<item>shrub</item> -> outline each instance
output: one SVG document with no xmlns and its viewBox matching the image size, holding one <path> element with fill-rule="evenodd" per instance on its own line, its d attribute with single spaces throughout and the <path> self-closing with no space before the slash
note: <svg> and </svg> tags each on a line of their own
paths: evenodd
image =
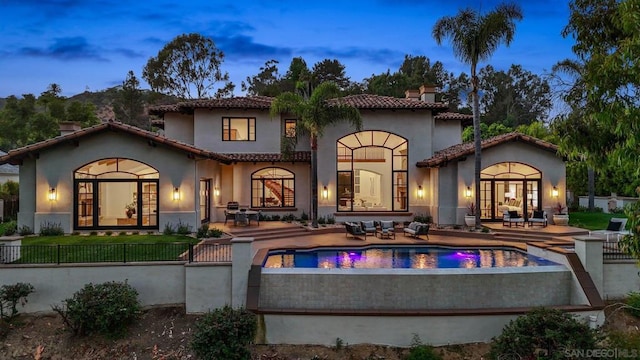
<svg viewBox="0 0 640 360">
<path fill-rule="evenodd" d="M 23 236 L 32 235 L 33 233 L 33 232 L 30 227 L 24 225 L 20 227 L 18 231 L 19 235 Z"/>
<path fill-rule="evenodd" d="M 196 233 L 196 236 L 198 239 L 208 237 L 209 231 L 209 225 L 207 224 L 202 224 L 198 229 Z"/>
<path fill-rule="evenodd" d="M 108 236 L 110 236 L 114 233 L 111 231 L 105 231 L 105 235 Z"/>
<path fill-rule="evenodd" d="M 627 296 L 625 302 L 627 306 L 626 308 L 627 312 L 628 312 L 635 317 L 640 317 L 640 292 L 630 292 Z"/>
<path fill-rule="evenodd" d="M 223 237 L 221 236 L 225 233 L 223 231 L 217 228 L 213 228 L 209 230 L 208 237 L 218 238 Z"/>
<path fill-rule="evenodd" d="M 17 222 L 13 220 L 11 220 L 0 225 L 0 236 L 9 236 L 14 235 L 17 231 Z"/>
<path fill-rule="evenodd" d="M 198 358 L 207 359 L 219 359 L 232 360 L 251 359 L 251 354 L 249 347 L 255 336 L 257 329 L 257 324 L 255 316 L 243 308 L 234 309 L 227 305 L 207 314 L 195 324 L 195 329 L 191 343 L 191 347 Z"/>
<path fill-rule="evenodd" d="M 127 234 L 127 232 L 125 231 L 120 231 L 119 234 L 121 236 L 126 236 Z M 107 235 L 109 235 L 108 233 Z"/>
<path fill-rule="evenodd" d="M 405 360 L 441 360 L 442 356 L 436 352 L 432 346 L 422 344 L 421 340 L 417 334 L 414 334 L 409 352 Z"/>
<path fill-rule="evenodd" d="M 595 349 L 597 342 L 596 333 L 586 323 L 578 321 L 574 316 L 557 309 L 537 308 L 526 314 L 521 316 L 507 324 L 500 335 L 493 339 L 489 356 L 494 359 L 517 358 L 528 358 L 535 359 L 540 352 L 544 353 L 546 358 L 564 358 L 565 350 L 582 349 Z"/>
<path fill-rule="evenodd" d="M 176 232 L 175 227 L 170 223 L 166 223 L 164 228 L 163 233 L 165 235 L 174 235 Z"/>
<path fill-rule="evenodd" d="M 334 217 L 330 215 L 328 215 L 327 218 L 327 224 L 335 224 L 336 222 L 335 217 Z"/>
<path fill-rule="evenodd" d="M 138 292 L 126 282 L 107 282 L 95 285 L 90 283 L 86 285 L 71 298 L 63 301 L 63 307 L 53 306 L 53 310 L 62 316 L 63 320 L 75 334 L 81 336 L 95 333 L 115 338 L 123 336 L 126 332 L 128 325 L 134 322 L 140 314 L 140 304 L 137 298 Z"/>
<path fill-rule="evenodd" d="M 414 221 L 428 224 L 431 223 L 432 223 L 432 219 L 433 219 L 431 215 L 424 215 L 418 214 L 414 216 Z"/>
<path fill-rule="evenodd" d="M 23 307 L 27 302 L 26 297 L 34 291 L 34 287 L 28 283 L 22 283 L 20 282 L 13 285 L 4 285 L 0 287 L 0 320 L 8 323 L 9 322 L 18 315 L 17 304 L 20 303 Z"/>
<path fill-rule="evenodd" d="M 64 231 L 62 227 L 61 223 L 56 223 L 46 221 L 48 222 L 42 223 L 41 223 L 39 235 L 42 236 L 60 236 L 64 235 Z"/>
<path fill-rule="evenodd" d="M 326 220 L 325 217 L 321 216 L 320 216 L 317 221 L 318 221 L 318 224 L 322 225 L 326 224 Z"/>
<path fill-rule="evenodd" d="M 99 233 L 96 231 L 91 231 L 89 234 L 92 236 L 95 236 Z"/>
<path fill-rule="evenodd" d="M 308 221 L 309 220 L 309 216 L 303 211 L 300 217 L 300 220 L 304 221 Z"/>
<path fill-rule="evenodd" d="M 281 216 L 276 214 L 272 216 L 272 221 L 279 221 L 281 217 L 279 217 Z"/>
<path fill-rule="evenodd" d="M 178 220 L 178 223 L 176 229 L 176 233 L 182 235 L 186 235 L 191 234 L 191 226 L 187 224 L 181 222 L 181 220 Z"/>
</svg>

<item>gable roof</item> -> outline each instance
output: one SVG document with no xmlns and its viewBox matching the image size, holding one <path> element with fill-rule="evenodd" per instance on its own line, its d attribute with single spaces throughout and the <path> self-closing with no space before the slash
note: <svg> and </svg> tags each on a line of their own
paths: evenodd
<svg viewBox="0 0 640 360">
<path fill-rule="evenodd" d="M 16 166 L 9 164 L 3 164 L 1 165 L 0 166 L 0 174 L 15 174 L 15 175 L 19 174 L 19 168 Z M 0 150 L 0 157 L 1 157 L 8 154 L 7 153 Z"/>
<path fill-rule="evenodd" d="M 475 153 L 475 147 L 473 142 L 458 144 L 438 151 L 430 158 L 415 163 L 417 167 L 437 167 L 445 165 L 447 163 Z M 551 152 L 557 153 L 558 149 L 556 145 L 534 137 L 517 132 L 510 132 L 512 133 L 501 134 L 485 140 L 481 141 L 481 150 L 486 149 L 509 142 L 519 141 L 530 144 Z"/>
<path fill-rule="evenodd" d="M 158 134 L 129 125 L 118 122 L 110 121 L 86 128 L 67 134 L 59 136 L 9 151 L 8 154 L 0 156 L 0 164 L 8 164 L 19 165 L 24 158 L 36 156 L 39 152 L 62 143 L 71 143 L 76 142 L 85 137 L 106 131 L 121 132 L 140 137 L 147 140 L 150 146 L 154 146 L 157 144 L 161 144 L 179 151 L 183 151 L 192 156 L 216 160 L 226 164 L 231 163 L 231 159 L 223 155 L 205 150 L 200 149 L 191 145 L 167 138 Z"/>
<path fill-rule="evenodd" d="M 269 110 L 272 102 L 276 98 L 264 96 L 250 96 L 248 97 L 236 97 L 216 99 L 192 100 L 169 105 L 163 105 L 153 106 L 149 108 L 149 113 L 153 115 L 162 115 L 169 112 L 176 112 L 190 114 L 197 108 L 212 109 L 216 108 L 231 109 L 246 109 Z M 359 109 L 381 109 L 396 110 L 405 109 L 414 110 L 418 109 L 433 110 L 448 110 L 448 104 L 437 102 L 429 103 L 416 99 L 399 98 L 368 94 L 357 94 L 328 100 L 330 104 L 336 104 L 341 103 L 350 105 Z"/>
</svg>

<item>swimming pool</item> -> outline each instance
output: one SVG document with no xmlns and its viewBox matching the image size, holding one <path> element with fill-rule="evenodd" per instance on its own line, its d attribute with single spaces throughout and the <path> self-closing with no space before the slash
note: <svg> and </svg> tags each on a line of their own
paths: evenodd
<svg viewBox="0 0 640 360">
<path fill-rule="evenodd" d="M 372 246 L 356 248 L 323 248 L 288 250 L 271 250 L 263 263 L 263 268 L 299 268 L 354 269 L 411 269 L 502 268 L 544 266 L 554 266 L 559 264 L 543 258 L 535 256 L 513 248 L 451 248 L 439 246 Z"/>
</svg>

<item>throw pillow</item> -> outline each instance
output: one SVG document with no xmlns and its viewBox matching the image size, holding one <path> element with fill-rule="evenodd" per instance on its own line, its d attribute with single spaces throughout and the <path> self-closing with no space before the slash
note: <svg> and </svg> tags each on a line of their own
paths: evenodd
<svg viewBox="0 0 640 360">
<path fill-rule="evenodd" d="M 622 223 L 618 221 L 614 221 L 610 220 L 606 230 L 609 231 L 620 231 Z"/>
<path fill-rule="evenodd" d="M 518 213 L 517 211 L 509 211 L 509 217 L 512 218 L 519 218 Z"/>
<path fill-rule="evenodd" d="M 374 221 L 363 221 L 362 224 L 363 227 L 367 229 L 373 228 L 375 227 L 374 225 Z"/>
<path fill-rule="evenodd" d="M 381 221 L 381 228 L 386 229 L 390 229 L 394 227 L 393 221 Z"/>
<path fill-rule="evenodd" d="M 540 219 L 542 219 L 544 216 L 544 212 L 542 211 L 533 211 L 533 218 Z"/>
<path fill-rule="evenodd" d="M 415 228 L 420 224 L 416 222 L 411 222 L 408 227 L 409 229 L 413 230 L 417 229 Z"/>
</svg>

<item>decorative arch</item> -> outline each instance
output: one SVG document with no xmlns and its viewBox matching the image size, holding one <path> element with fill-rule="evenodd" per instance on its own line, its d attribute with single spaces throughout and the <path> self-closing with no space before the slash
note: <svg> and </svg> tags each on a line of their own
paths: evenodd
<svg viewBox="0 0 640 360">
<path fill-rule="evenodd" d="M 135 160 L 123 158 L 104 158 L 81 166 L 74 171 L 74 228 L 86 230 L 93 229 L 129 229 L 133 228 L 152 229 L 158 229 L 158 187 L 159 171 L 150 165 Z"/>
<path fill-rule="evenodd" d="M 256 171 L 251 174 L 251 181 L 252 185 L 251 190 L 252 207 L 263 207 L 267 208 L 280 207 L 295 207 L 295 174 L 286 169 L 278 167 L 267 167 Z"/>
<path fill-rule="evenodd" d="M 349 134 L 337 140 L 336 144 L 337 184 L 337 210 L 344 212 L 369 211 L 408 211 L 408 142 L 406 138 L 390 132 L 375 130 L 368 130 Z"/>
<path fill-rule="evenodd" d="M 516 211 L 518 214 L 526 219 L 531 216 L 534 210 L 538 210 L 542 209 L 542 197 L 541 186 L 542 172 L 538 169 L 526 163 L 514 162 L 501 162 L 485 167 L 481 172 L 481 217 L 486 220 L 497 220 L 502 219 L 504 211 Z"/>
</svg>

